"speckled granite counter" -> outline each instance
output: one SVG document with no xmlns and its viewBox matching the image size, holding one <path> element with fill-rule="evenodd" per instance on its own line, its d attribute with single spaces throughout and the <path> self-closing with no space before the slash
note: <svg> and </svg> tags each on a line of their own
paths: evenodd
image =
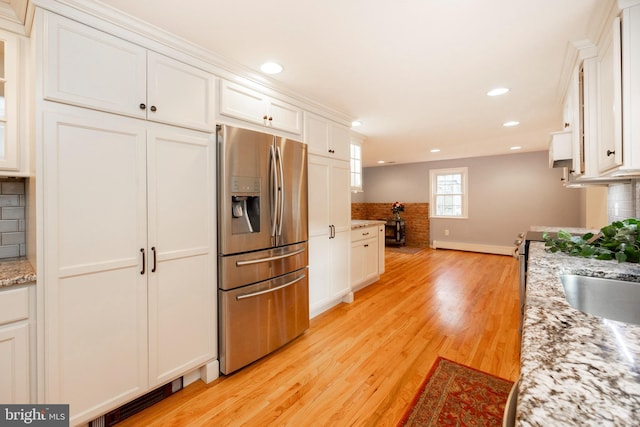
<svg viewBox="0 0 640 427">
<path fill-rule="evenodd" d="M 532 242 L 530 247 L 527 286 L 527 299 L 524 322 L 521 361 L 521 382 L 519 387 L 516 426 L 617 426 L 638 425 L 640 419 L 640 326 L 613 321 L 589 315 L 573 308 L 566 302 L 559 275 L 565 273 L 628 280 L 640 282 L 640 265 L 579 258 L 560 253 L 545 252 L 544 243 Z"/>
<path fill-rule="evenodd" d="M 22 257 L 20 258 L 13 258 L 0 260 L 0 288 L 33 282 L 36 280 L 36 274 L 30 262 L 26 258 Z"/>
<path fill-rule="evenodd" d="M 386 221 L 380 220 L 352 220 L 351 223 L 351 228 L 352 230 L 360 228 L 363 228 L 380 224 L 386 224 Z"/>
</svg>

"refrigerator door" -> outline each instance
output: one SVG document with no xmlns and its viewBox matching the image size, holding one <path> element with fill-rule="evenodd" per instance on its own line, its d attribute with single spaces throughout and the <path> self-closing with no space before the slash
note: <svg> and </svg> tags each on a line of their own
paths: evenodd
<svg viewBox="0 0 640 427">
<path fill-rule="evenodd" d="M 227 291 L 219 290 L 220 312 L 220 369 L 222 373 L 228 374 L 270 353 L 303 333 L 309 326 L 309 312 L 307 268 L 267 281 Z"/>
<path fill-rule="evenodd" d="M 227 126 L 218 126 L 218 211 L 219 253 L 225 255 L 263 249 L 275 246 L 275 237 L 272 235 L 275 207 L 271 205 L 273 194 L 269 187 L 275 162 L 274 151 L 274 136 L 263 133 Z"/>
<path fill-rule="evenodd" d="M 307 172 L 307 145 L 291 139 L 276 137 L 276 152 L 278 181 L 282 190 L 278 212 L 278 223 L 276 233 L 276 240 L 278 247 L 308 240 L 308 213 L 307 209 L 308 197 Z"/>
<path fill-rule="evenodd" d="M 228 290 L 266 280 L 304 268 L 308 266 L 308 253 L 307 242 L 298 244 L 239 254 L 219 257 L 219 266 L 218 271 L 219 289 Z"/>
</svg>

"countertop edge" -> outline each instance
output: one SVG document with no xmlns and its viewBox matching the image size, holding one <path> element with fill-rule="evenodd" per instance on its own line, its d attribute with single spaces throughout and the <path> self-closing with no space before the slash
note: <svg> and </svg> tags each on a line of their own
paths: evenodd
<svg viewBox="0 0 640 427">
<path fill-rule="evenodd" d="M 560 275 L 569 274 L 640 281 L 640 265 L 582 258 L 560 253 L 550 253 L 545 250 L 544 243 L 531 242 L 527 278 L 526 302 L 521 351 L 521 376 L 519 388 L 516 426 L 543 425 L 621 425 L 640 416 L 640 326 L 613 321 L 584 313 L 570 306 L 565 298 Z"/>
<path fill-rule="evenodd" d="M 22 257 L 18 258 L 11 258 L 0 260 L 0 290 L 8 287 L 36 282 L 37 276 L 33 267 L 26 257 Z"/>
</svg>

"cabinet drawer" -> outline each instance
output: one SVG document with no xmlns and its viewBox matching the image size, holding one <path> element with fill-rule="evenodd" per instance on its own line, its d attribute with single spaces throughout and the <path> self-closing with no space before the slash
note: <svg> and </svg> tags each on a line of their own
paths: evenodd
<svg viewBox="0 0 640 427">
<path fill-rule="evenodd" d="M 29 318 L 29 290 L 26 286 L 21 288 L 11 289 L 0 291 L 0 325 Z"/>
<path fill-rule="evenodd" d="M 366 239 L 373 237 L 377 237 L 377 227 L 367 227 L 365 228 L 361 228 L 355 229 L 351 231 L 351 241 L 353 242 Z"/>
</svg>

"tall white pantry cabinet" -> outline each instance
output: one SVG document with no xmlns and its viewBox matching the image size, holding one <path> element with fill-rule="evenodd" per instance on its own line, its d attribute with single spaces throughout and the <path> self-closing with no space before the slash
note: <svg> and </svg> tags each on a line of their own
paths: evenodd
<svg viewBox="0 0 640 427">
<path fill-rule="evenodd" d="M 309 146 L 308 167 L 309 202 L 309 284 L 310 314 L 314 316 L 343 300 L 352 301 L 353 297 L 350 284 L 351 209 L 350 189 L 349 132 L 347 127 L 307 112 L 304 123 L 305 140 Z"/>
<path fill-rule="evenodd" d="M 217 372 L 215 172 L 214 114 L 213 110 L 214 77 L 207 73 L 98 30 L 42 10 L 37 10 L 32 38 L 35 73 L 35 119 L 38 187 L 38 220 L 40 295 L 39 341 L 44 347 L 38 363 L 44 383 L 39 390 L 39 402 L 70 403 L 71 424 L 84 423 L 196 368 L 210 366 L 202 372 Z"/>
</svg>

